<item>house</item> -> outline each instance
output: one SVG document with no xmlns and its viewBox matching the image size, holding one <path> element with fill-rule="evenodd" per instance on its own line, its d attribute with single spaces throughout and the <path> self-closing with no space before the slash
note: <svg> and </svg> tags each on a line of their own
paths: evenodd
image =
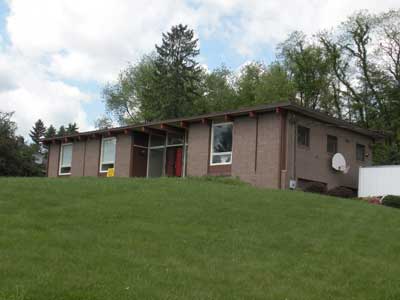
<svg viewBox="0 0 400 300">
<path fill-rule="evenodd" d="M 214 175 L 233 176 L 257 186 L 283 189 L 296 186 L 301 187 L 312 181 L 323 183 L 329 188 L 342 186 L 357 189 L 359 166 L 371 166 L 372 156 L 371 146 L 384 136 L 376 132 L 364 129 L 343 121 L 289 102 L 252 107 L 191 117 L 181 118 L 80 133 L 67 136 L 44 139 L 43 143 L 48 144 L 49 148 L 47 173 L 49 177 L 79 176 L 105 176 L 110 168 L 115 170 L 115 176 L 124 177 L 194 176 Z M 332 156 L 339 151 L 346 158 L 347 172 L 335 171 L 331 165 Z"/>
</svg>

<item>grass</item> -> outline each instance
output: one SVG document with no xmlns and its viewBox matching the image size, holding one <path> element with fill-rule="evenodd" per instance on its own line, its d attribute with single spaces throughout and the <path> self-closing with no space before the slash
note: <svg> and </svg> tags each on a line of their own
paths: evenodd
<svg viewBox="0 0 400 300">
<path fill-rule="evenodd" d="M 77 179 L 28 179 L 2 178 L 0 182 L 0 300 L 55 299 L 85 300 L 98 299 L 269 299 L 277 300 L 311 299 L 400 299 L 400 210 L 372 205 L 363 202 L 295 192 L 258 189 L 232 181 L 163 178 L 154 180 L 81 178 Z"/>
</svg>

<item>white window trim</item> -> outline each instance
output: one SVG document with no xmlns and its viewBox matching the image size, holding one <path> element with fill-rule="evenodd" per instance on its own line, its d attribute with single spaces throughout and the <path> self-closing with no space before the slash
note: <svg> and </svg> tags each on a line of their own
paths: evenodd
<svg viewBox="0 0 400 300">
<path fill-rule="evenodd" d="M 71 165 L 67 166 L 62 165 L 62 163 L 64 152 L 64 147 L 67 146 L 72 145 L 72 150 L 71 150 L 73 153 L 73 143 L 63 143 L 65 144 L 61 144 L 60 148 L 59 168 L 59 173 L 58 171 L 59 176 L 70 175 L 71 175 L 71 171 L 67 173 L 62 173 L 61 170 L 64 167 L 70 167 L 72 170 L 72 152 L 71 155 Z"/>
<path fill-rule="evenodd" d="M 210 152 L 210 160 L 209 162 L 210 166 L 226 165 L 230 165 L 232 164 L 233 156 L 233 131 L 234 129 L 233 122 L 226 122 L 222 123 L 214 123 L 212 124 L 211 133 L 211 140 L 210 147 L 211 145 Z M 232 125 L 232 150 L 229 152 L 220 152 L 214 153 L 214 127 L 216 126 L 220 126 L 223 125 Z M 231 156 L 230 162 L 226 163 L 222 162 L 223 163 L 213 163 L 213 158 L 214 154 L 216 156 L 228 155 L 226 154 L 230 154 Z"/>
<path fill-rule="evenodd" d="M 102 161 L 103 155 L 103 153 L 104 141 L 111 140 L 115 140 L 116 142 L 116 137 L 111 137 L 107 138 L 102 138 L 101 143 L 100 163 L 99 166 L 99 173 L 107 173 L 107 171 L 103 171 L 102 169 L 102 165 L 105 164 L 114 164 L 114 168 L 115 168 L 116 152 L 116 147 L 115 145 L 114 160 L 112 161 L 108 161 L 104 162 Z"/>
</svg>

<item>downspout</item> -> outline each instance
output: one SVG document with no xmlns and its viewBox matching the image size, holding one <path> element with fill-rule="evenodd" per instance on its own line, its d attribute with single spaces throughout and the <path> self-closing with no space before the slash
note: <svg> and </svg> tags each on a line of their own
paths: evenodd
<svg viewBox="0 0 400 300">
<path fill-rule="evenodd" d="M 87 139 L 85 139 L 84 142 L 84 146 L 83 161 L 83 169 L 82 176 L 85 176 L 85 172 L 86 158 L 86 153 Z"/>
<path fill-rule="evenodd" d="M 278 187 L 281 189 L 285 189 L 286 180 L 282 180 L 282 179 L 284 172 L 287 172 L 286 167 L 286 136 L 287 138 L 286 131 L 286 111 L 279 108 L 278 107 L 276 111 L 279 115 L 280 127 L 280 152 L 278 181 L 279 185 Z"/>
</svg>

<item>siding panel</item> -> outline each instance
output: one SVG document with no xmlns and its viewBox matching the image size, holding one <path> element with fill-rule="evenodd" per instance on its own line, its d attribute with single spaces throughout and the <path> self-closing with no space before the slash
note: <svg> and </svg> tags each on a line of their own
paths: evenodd
<svg viewBox="0 0 400 300">
<path fill-rule="evenodd" d="M 78 141 L 73 143 L 71 172 L 71 176 L 83 176 L 84 174 L 84 160 L 86 141 Z"/>
<path fill-rule="evenodd" d="M 88 139 L 86 143 L 85 164 L 84 171 L 84 175 L 87 176 L 98 176 L 99 168 L 100 145 L 100 139 Z"/>
<path fill-rule="evenodd" d="M 48 177 L 57 177 L 58 175 L 59 162 L 60 148 L 60 144 L 58 143 L 56 144 L 50 144 L 48 162 Z"/>
<path fill-rule="evenodd" d="M 133 136 L 129 135 L 122 134 L 117 136 L 116 147 L 116 153 L 115 172 L 115 176 L 120 177 L 129 177 L 130 175 L 131 166 L 132 142 L 132 137 Z"/>
<path fill-rule="evenodd" d="M 209 143 L 210 125 L 198 123 L 190 125 L 189 129 L 188 138 L 188 147 L 187 170 L 187 176 L 202 176 L 207 175 L 208 170 L 209 158 Z"/>
</svg>

